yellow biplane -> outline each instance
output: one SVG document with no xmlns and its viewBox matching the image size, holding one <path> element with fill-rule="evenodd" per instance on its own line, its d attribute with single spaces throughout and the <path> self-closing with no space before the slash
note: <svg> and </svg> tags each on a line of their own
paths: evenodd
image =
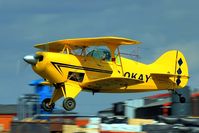
<svg viewBox="0 0 199 133">
<path fill-rule="evenodd" d="M 64 97 L 63 104 L 64 110 L 70 111 L 74 109 L 76 105 L 75 98 L 82 91 L 88 91 L 93 93 L 129 93 L 164 90 L 171 90 L 176 93 L 179 97 L 180 102 L 185 102 L 185 98 L 180 95 L 174 90 L 184 87 L 187 83 L 189 78 L 188 71 L 188 67 L 185 58 L 181 52 L 177 50 L 172 50 L 165 53 L 152 64 L 145 64 L 122 57 L 120 53 L 119 46 L 124 45 L 133 45 L 140 44 L 139 41 L 118 37 L 98 37 L 94 38 L 82 38 L 61 40 L 35 45 L 36 48 L 41 50 L 34 55 L 28 55 L 23 58 L 28 63 L 32 65 L 32 69 L 39 75 L 46 80 L 40 84 L 54 86 L 54 90 L 52 98 L 43 99 L 42 106 L 45 111 L 52 111 L 55 105 L 55 102 L 62 97 Z M 107 49 L 99 48 L 106 45 Z M 93 46 L 99 49 L 89 49 Z"/>
</svg>

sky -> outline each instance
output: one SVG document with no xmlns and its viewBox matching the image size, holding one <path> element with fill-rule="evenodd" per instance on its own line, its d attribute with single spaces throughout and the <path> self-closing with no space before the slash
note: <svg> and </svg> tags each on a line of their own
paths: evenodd
<svg viewBox="0 0 199 133">
<path fill-rule="evenodd" d="M 186 58 L 189 66 L 190 79 L 188 85 L 192 88 L 199 88 L 199 70 L 198 52 L 199 46 L 199 30 L 198 26 L 199 22 L 199 0 L 149 0 L 83 0 L 59 0 L 55 1 L 49 0 L 45 0 L 41 1 L 37 0 L 0 0 L 0 37 L 1 41 L 0 46 L 0 81 L 1 85 L 0 90 L 0 104 L 9 104 L 16 103 L 19 96 L 24 94 L 33 92 L 33 88 L 28 85 L 32 80 L 40 78 L 32 70 L 30 66 L 23 62 L 23 57 L 28 54 L 33 54 L 37 50 L 33 47 L 35 44 L 70 38 L 87 37 L 114 36 L 128 37 L 127 38 L 138 40 L 143 43 L 138 46 L 134 46 L 123 48 L 121 49 L 125 52 L 132 53 L 136 49 L 138 50 L 139 58 L 138 60 L 144 63 L 150 63 L 156 60 L 160 55 L 169 50 L 176 49 L 182 51 Z M 97 94 L 93 97 L 91 93 L 82 92 L 77 98 L 77 106 L 76 111 L 82 114 L 94 114 L 99 110 L 105 109 L 111 107 L 111 103 L 125 100 L 138 98 L 154 94 L 154 92 L 149 93 L 121 94 Z M 61 102 L 58 102 L 58 106 L 61 106 Z"/>
</svg>

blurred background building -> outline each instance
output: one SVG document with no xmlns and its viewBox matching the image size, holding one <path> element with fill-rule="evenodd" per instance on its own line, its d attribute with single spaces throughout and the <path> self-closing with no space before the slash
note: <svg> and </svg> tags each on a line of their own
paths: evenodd
<svg viewBox="0 0 199 133">
<path fill-rule="evenodd" d="M 100 122 L 102 125 L 101 130 L 105 130 L 109 129 L 107 126 L 114 126 L 110 129 L 115 130 L 114 125 L 109 124 L 124 124 L 117 130 L 121 130 L 123 128 L 132 129 L 129 127 L 122 127 L 129 124 L 133 126 L 135 131 L 141 131 L 140 126 L 134 126 L 141 124 L 151 124 L 157 121 L 166 121 L 171 123 L 174 122 L 178 123 L 180 118 L 185 118 L 192 117 L 194 118 L 199 117 L 199 92 L 196 91 L 192 92 L 188 86 L 183 89 L 176 90 L 177 92 L 183 95 L 186 99 L 186 103 L 180 103 L 178 96 L 171 93 L 167 93 L 154 95 L 140 99 L 131 99 L 114 103 L 109 108 L 99 111 L 96 116 L 81 116 L 76 113 L 72 112 L 70 113 L 63 110 L 57 108 L 51 113 L 43 111 L 41 108 L 41 104 L 42 100 L 48 97 L 52 97 L 52 88 L 39 84 L 44 80 L 34 80 L 29 84 L 34 87 L 34 94 L 25 94 L 19 97 L 17 105 L 0 105 L 0 127 L 2 127 L 4 131 L 14 131 L 17 129 L 24 130 L 24 129 L 41 132 L 57 131 L 62 132 L 62 126 L 68 124 L 77 125 L 81 127 L 92 128 L 99 129 Z M 144 129 L 151 130 L 151 127 L 144 126 Z M 183 119 L 181 122 L 184 121 L 185 123 L 188 121 Z M 44 122 L 42 126 L 40 121 Z M 27 119 L 30 122 L 32 123 L 27 123 Z M 32 127 L 38 127 L 33 129 Z"/>
<path fill-rule="evenodd" d="M 182 94 L 182 96 L 186 98 L 186 102 L 184 103 L 180 103 L 178 96 L 175 94 L 168 93 L 155 95 L 143 98 L 144 99 L 133 99 L 115 103 L 113 104 L 112 108 L 106 109 L 98 112 L 99 116 L 112 116 L 110 115 L 117 116 L 122 116 L 130 118 L 136 118 L 151 119 L 155 119 L 157 120 L 159 115 L 168 116 L 178 117 L 189 116 L 199 116 L 199 92 L 197 92 L 191 93 L 190 89 L 187 85 L 184 89 L 180 89 L 176 91 L 181 94 Z"/>
</svg>

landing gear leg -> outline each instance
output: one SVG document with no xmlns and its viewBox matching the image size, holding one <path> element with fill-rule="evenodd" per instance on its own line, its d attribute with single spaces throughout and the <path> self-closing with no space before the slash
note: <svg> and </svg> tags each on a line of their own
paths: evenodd
<svg viewBox="0 0 199 133">
<path fill-rule="evenodd" d="M 60 84 L 60 88 L 62 92 L 63 96 L 65 99 L 63 101 L 63 107 L 66 111 L 70 111 L 74 109 L 76 107 L 76 103 L 74 99 L 81 91 L 82 89 L 78 84 L 74 84 L 69 82 L 65 82 Z"/>
<path fill-rule="evenodd" d="M 47 98 L 43 100 L 41 106 L 46 112 L 52 112 L 52 111 L 54 108 L 55 104 L 53 103 L 50 104 L 51 99 L 49 98 Z"/>
<path fill-rule="evenodd" d="M 72 98 L 65 98 L 63 102 L 63 106 L 65 110 L 69 111 L 73 110 L 76 106 L 76 103 L 74 99 Z"/>
<path fill-rule="evenodd" d="M 177 91 L 173 90 L 172 89 L 172 93 L 176 95 L 178 95 L 180 103 L 185 103 L 186 102 L 186 98 L 181 95 L 183 94 L 179 94 Z"/>
</svg>

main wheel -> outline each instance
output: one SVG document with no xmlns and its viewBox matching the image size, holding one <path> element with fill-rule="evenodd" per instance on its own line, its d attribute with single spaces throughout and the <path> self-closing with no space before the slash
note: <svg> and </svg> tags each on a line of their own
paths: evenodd
<svg viewBox="0 0 199 133">
<path fill-rule="evenodd" d="M 66 98 L 65 100 L 64 98 L 63 105 L 64 109 L 68 111 L 69 111 L 73 110 L 76 106 L 76 103 L 74 99 L 72 98 Z"/>
<path fill-rule="evenodd" d="M 180 103 L 185 103 L 186 101 L 185 97 L 180 97 L 179 101 L 180 99 Z"/>
<path fill-rule="evenodd" d="M 52 112 L 52 111 L 54 108 L 55 104 L 53 102 L 50 106 L 49 104 L 51 99 L 49 98 L 47 98 L 43 100 L 41 106 L 46 112 Z"/>
</svg>

